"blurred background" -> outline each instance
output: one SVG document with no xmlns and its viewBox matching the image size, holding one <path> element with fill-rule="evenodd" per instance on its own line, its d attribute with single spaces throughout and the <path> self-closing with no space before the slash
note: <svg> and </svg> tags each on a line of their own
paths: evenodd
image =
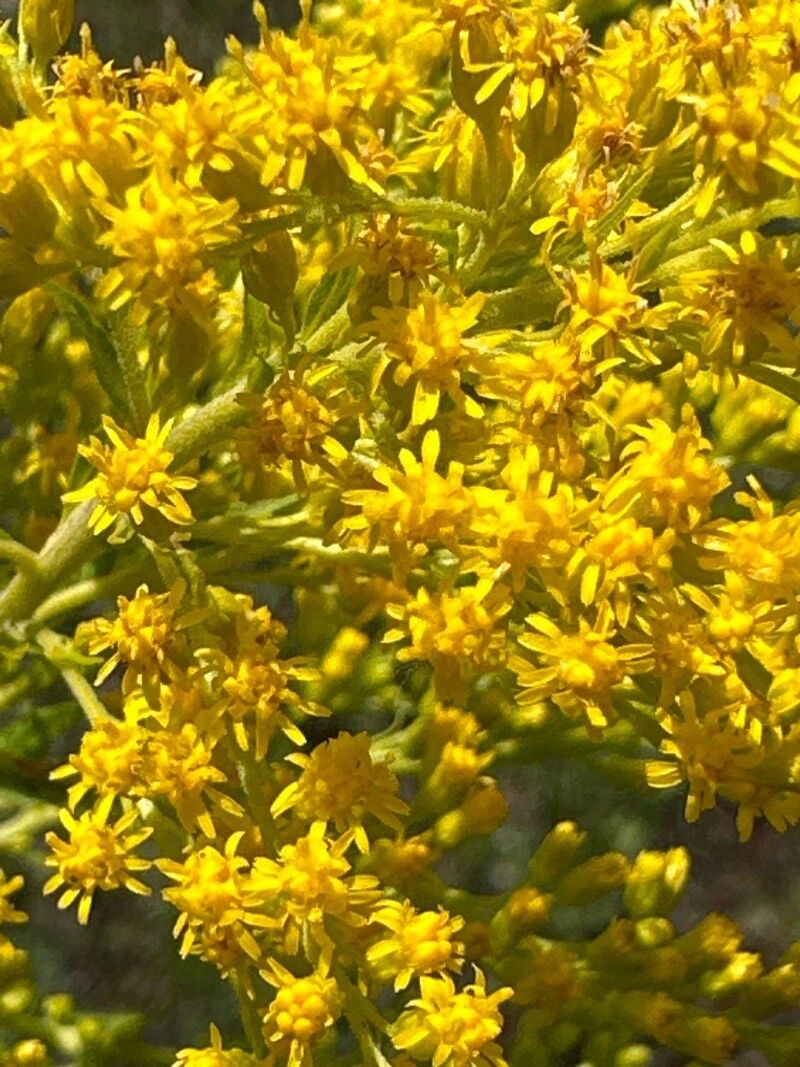
<svg viewBox="0 0 800 1067">
<path fill-rule="evenodd" d="M 98 50 L 104 58 L 113 58 L 121 66 L 128 66 L 137 55 L 147 62 L 161 57 L 165 37 L 171 35 L 177 40 L 181 54 L 192 65 L 209 73 L 224 51 L 225 36 L 232 33 L 244 42 L 256 42 L 257 36 L 256 25 L 252 13 L 252 0 L 77 0 L 76 28 L 86 21 L 90 24 Z M 294 24 L 299 16 L 299 0 L 269 0 L 267 5 L 272 25 L 283 27 Z M 0 0 L 0 19 L 15 18 L 19 0 Z"/>
</svg>

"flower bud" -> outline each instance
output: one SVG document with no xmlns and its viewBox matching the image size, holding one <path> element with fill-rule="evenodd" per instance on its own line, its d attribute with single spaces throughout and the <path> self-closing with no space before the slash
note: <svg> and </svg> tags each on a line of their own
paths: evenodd
<svg viewBox="0 0 800 1067">
<path fill-rule="evenodd" d="M 20 1067 L 39 1067 L 39 1065 L 46 1065 L 49 1061 L 48 1049 L 40 1039 L 32 1038 L 19 1043 L 13 1048 L 12 1062 Z"/>
<path fill-rule="evenodd" d="M 706 973 L 700 980 L 700 988 L 705 995 L 716 998 L 727 996 L 760 977 L 763 970 L 761 959 L 757 953 L 745 952 L 738 952 L 724 968 L 719 971 Z"/>
<path fill-rule="evenodd" d="M 505 818 L 508 808 L 505 798 L 497 783 L 491 778 L 485 777 L 476 782 L 459 808 L 447 814 L 438 820 L 435 830 L 437 843 L 451 849 L 470 837 L 492 833 Z"/>
<path fill-rule="evenodd" d="M 557 897 L 559 902 L 574 906 L 582 906 L 624 885 L 630 869 L 629 861 L 622 853 L 610 852 L 603 855 L 592 858 L 566 874 L 557 887 Z"/>
<path fill-rule="evenodd" d="M 616 1055 L 613 1062 L 614 1067 L 649 1067 L 652 1062 L 652 1052 L 647 1046 L 640 1044 L 634 1044 L 620 1050 Z"/>
<path fill-rule="evenodd" d="M 547 834 L 534 855 L 529 866 L 529 876 L 531 881 L 538 886 L 547 888 L 553 886 L 573 865 L 576 856 L 586 837 L 585 832 L 579 830 L 575 823 L 566 821 L 558 824 Z"/>
<path fill-rule="evenodd" d="M 625 906 L 632 917 L 665 916 L 671 913 L 684 889 L 690 870 L 690 855 L 683 846 L 666 852 L 646 851 L 639 853 L 629 874 L 624 895 Z"/>
</svg>

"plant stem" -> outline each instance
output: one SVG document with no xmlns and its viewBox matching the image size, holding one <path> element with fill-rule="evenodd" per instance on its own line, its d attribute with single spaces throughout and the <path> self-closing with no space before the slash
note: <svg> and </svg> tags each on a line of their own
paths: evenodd
<svg viewBox="0 0 800 1067">
<path fill-rule="evenodd" d="M 265 1047 L 261 1032 L 261 1025 L 253 1002 L 247 993 L 246 986 L 242 974 L 242 968 L 237 968 L 232 977 L 232 982 L 238 1001 L 242 1023 L 245 1034 L 253 1052 L 256 1056 L 261 1057 L 265 1054 Z"/>
<path fill-rule="evenodd" d="M 105 543 L 95 536 L 89 525 L 89 519 L 95 506 L 95 501 L 88 501 L 72 510 L 63 518 L 37 557 L 37 567 L 16 575 L 0 596 L 0 622 L 17 621 L 31 616 L 52 592 L 60 579 L 101 549 Z M 243 378 L 234 387 L 201 408 L 172 431 L 166 446 L 173 452 L 176 469 L 203 452 L 216 439 L 246 417 L 246 412 L 236 399 L 248 385 L 248 378 Z"/>
<path fill-rule="evenodd" d="M 0 542 L 0 558 L 8 559 L 20 570 L 34 573 L 38 572 L 39 558 L 35 552 L 11 538 L 2 538 Z"/>
<path fill-rule="evenodd" d="M 53 665 L 57 667 L 76 700 L 80 705 L 91 725 L 95 726 L 101 721 L 109 719 L 109 713 L 99 699 L 94 689 L 79 671 L 63 662 L 63 654 L 67 651 L 68 644 L 64 638 L 50 630 L 42 629 L 37 633 L 37 641 Z"/>
<path fill-rule="evenodd" d="M 34 623 L 46 623 L 57 617 L 71 613 L 86 605 L 107 597 L 134 590 L 137 584 L 150 578 L 156 572 L 152 561 L 148 560 L 141 563 L 101 577 L 82 580 L 56 592 L 43 601 L 30 617 Z"/>
</svg>

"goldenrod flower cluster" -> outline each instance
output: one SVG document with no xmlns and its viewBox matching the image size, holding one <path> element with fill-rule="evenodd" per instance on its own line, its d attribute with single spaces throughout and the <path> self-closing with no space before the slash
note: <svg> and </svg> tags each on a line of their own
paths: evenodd
<svg viewBox="0 0 800 1067">
<path fill-rule="evenodd" d="M 174 910 L 177 951 L 213 965 L 239 996 L 244 1034 L 177 1051 L 177 1067 L 357 1066 L 640 1067 L 660 1045 L 695 1063 L 722 1065 L 749 1046 L 780 1067 L 800 1063 L 798 1028 L 769 1022 L 799 1004 L 800 951 L 795 943 L 770 969 L 725 916 L 712 913 L 692 927 L 671 918 L 690 871 L 687 849 L 589 855 L 575 823 L 556 824 L 505 890 L 460 878 L 463 860 L 529 799 L 541 761 L 583 759 L 638 791 L 665 790 L 692 822 L 717 805 L 733 809 L 742 840 L 765 822 L 780 832 L 800 822 L 800 511 L 797 503 L 800 381 L 800 6 L 792 0 L 680 0 L 615 21 L 593 42 L 579 4 L 501 0 L 347 0 L 306 10 L 295 33 L 275 32 L 256 3 L 257 47 L 230 38 L 215 77 L 204 81 L 168 40 L 162 61 L 127 70 L 99 57 L 84 26 L 79 54 L 57 56 L 73 13 L 67 0 L 25 0 L 18 42 L 0 35 L 0 393 L 4 412 L 0 620 L 0 704 L 30 716 L 64 686 L 90 723 L 77 749 L 51 777 L 66 784 L 60 826 L 47 833 L 48 891 L 85 924 L 101 891 L 160 892 Z M 525 767 L 527 786 L 508 790 L 508 766 Z M 19 917 L 0 889 L 0 919 Z"/>
</svg>

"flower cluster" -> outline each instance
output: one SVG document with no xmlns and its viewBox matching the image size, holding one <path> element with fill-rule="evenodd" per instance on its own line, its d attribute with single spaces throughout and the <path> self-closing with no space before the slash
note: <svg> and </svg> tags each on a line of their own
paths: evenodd
<svg viewBox="0 0 800 1067">
<path fill-rule="evenodd" d="M 180 1067 L 337 1064 L 458 1067 L 643 1064 L 659 1044 L 696 1062 L 724 1065 L 743 1046 L 789 1067 L 800 1059 L 797 1029 L 768 1021 L 798 1005 L 800 951 L 793 945 L 770 970 L 730 921 L 714 913 L 688 929 L 670 918 L 690 870 L 685 849 L 579 856 L 585 835 L 562 821 L 539 844 L 502 824 L 536 805 L 537 776 L 563 757 L 695 819 L 716 806 L 733 810 L 741 839 L 800 824 L 800 341 L 800 119 L 800 20 L 794 0 L 681 0 L 610 23 L 595 46 L 580 6 L 495 0 L 350 0 L 306 10 L 295 33 L 275 32 L 257 3 L 255 46 L 230 39 L 217 75 L 205 82 L 168 41 L 162 62 L 127 70 L 100 59 L 85 28 L 80 53 L 55 60 L 69 4 L 53 2 L 59 18 L 32 18 L 45 0 L 27 0 L 19 48 L 0 30 L 0 395 L 8 417 L 0 447 L 4 499 L 0 543 L 0 706 L 45 714 L 63 685 L 90 721 L 78 747 L 50 777 L 65 784 L 61 826 L 47 833 L 48 892 L 85 923 L 99 892 L 159 890 L 174 912 L 178 952 L 205 960 L 237 989 L 249 1049 L 212 1029 L 208 1045 L 177 1052 Z M 495 880 L 480 859 L 518 837 L 532 846 Z M 13 921 L 12 882 L 0 892 L 0 920 Z"/>
</svg>

